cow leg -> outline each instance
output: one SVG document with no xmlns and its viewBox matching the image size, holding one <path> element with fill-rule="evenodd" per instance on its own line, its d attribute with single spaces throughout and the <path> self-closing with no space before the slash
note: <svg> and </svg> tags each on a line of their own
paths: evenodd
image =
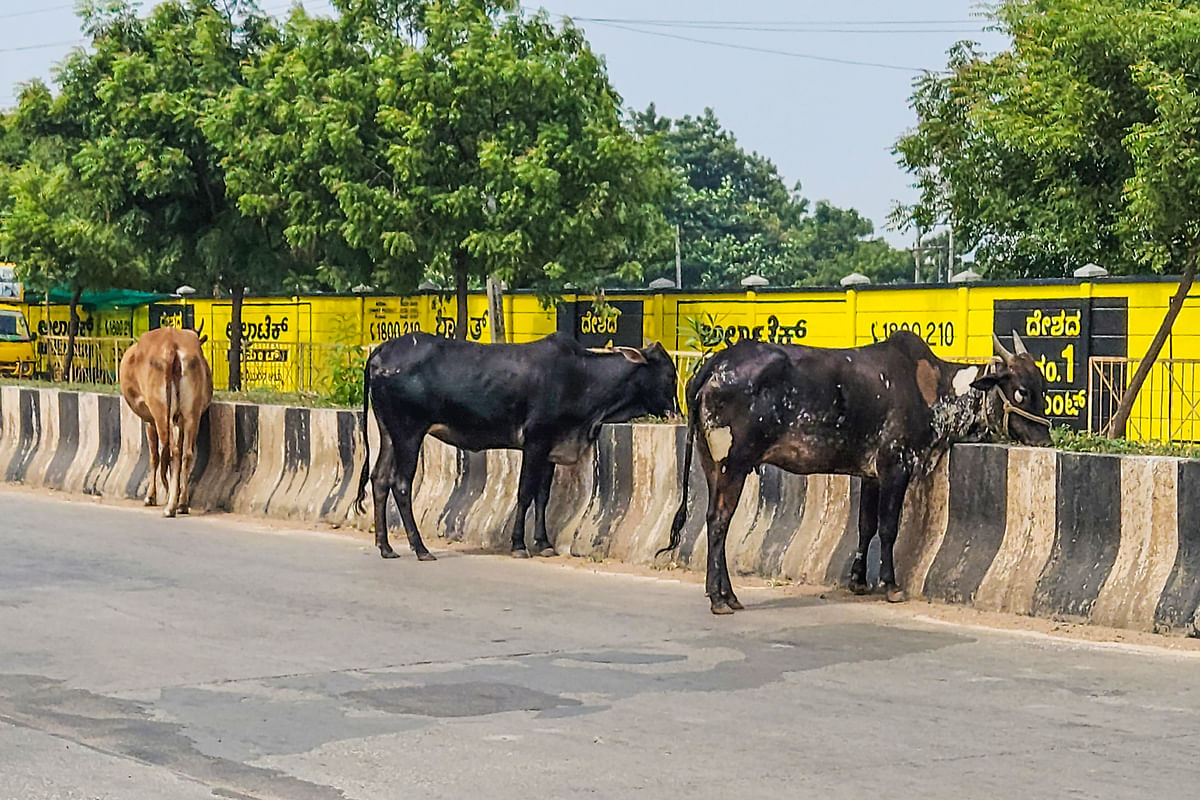
<svg viewBox="0 0 1200 800">
<path fill-rule="evenodd" d="M 537 488 L 534 504 L 535 520 L 535 551 L 541 556 L 552 556 L 557 554 L 555 549 L 548 536 L 546 514 L 552 484 L 555 472 L 555 466 L 550 462 L 543 470 L 541 481 Z"/>
<path fill-rule="evenodd" d="M 908 471 L 898 467 L 880 479 L 880 495 L 878 529 L 880 540 L 881 561 L 880 580 L 886 591 L 887 601 L 892 602 L 901 602 L 907 599 L 907 595 L 897 583 L 894 569 L 893 548 L 898 534 L 899 520 L 910 475 Z"/>
<path fill-rule="evenodd" d="M 521 471 L 519 477 L 517 505 L 511 543 L 511 554 L 515 557 L 524 558 L 529 556 L 525 542 L 526 517 L 528 510 L 540 491 L 547 468 L 552 478 L 553 465 L 548 461 L 547 454 L 540 451 L 527 450 L 523 452 Z M 535 545 L 539 546 L 539 551 L 552 548 L 547 540 L 543 549 L 537 540 L 535 531 Z"/>
<path fill-rule="evenodd" d="M 371 475 L 372 496 L 375 522 L 375 541 L 382 557 L 386 559 L 399 557 L 390 545 L 387 522 L 387 501 L 395 479 L 395 466 L 391 438 L 382 424 L 379 428 L 380 436 L 380 448 Z"/>
<path fill-rule="evenodd" d="M 177 509 L 177 513 L 185 515 L 190 514 L 190 483 L 195 460 L 195 453 L 198 428 L 198 421 L 183 425 L 180 485 L 180 497 Z"/>
<path fill-rule="evenodd" d="M 412 485 L 424 435 L 424 430 L 405 430 L 399 425 L 387 426 L 380 422 L 380 451 L 371 474 L 375 524 L 375 541 L 383 558 L 397 558 L 397 554 L 390 545 L 387 523 L 387 502 L 389 493 L 395 498 L 410 546 L 420 561 L 432 561 L 437 559 L 429 552 L 419 534 L 412 508 Z"/>
<path fill-rule="evenodd" d="M 157 488 L 160 463 L 159 440 L 156 427 L 153 422 L 145 423 L 145 428 L 149 452 L 150 467 L 148 492 L 145 501 L 145 506 L 157 506 Z M 165 473 L 165 462 L 161 465 Z M 164 487 L 166 482 L 164 473 Z"/>
<path fill-rule="evenodd" d="M 392 451 L 395 464 L 393 494 L 397 504 L 410 546 L 420 561 L 436 561 L 436 557 L 428 551 L 421 537 L 415 521 L 412 505 L 413 482 L 425 432 L 421 431 L 403 438 L 395 439 Z"/>
<path fill-rule="evenodd" d="M 183 455 L 183 441 L 182 422 L 173 420 L 168 423 L 167 444 L 163 451 L 169 451 L 170 467 L 168 485 L 168 498 L 163 513 L 164 517 L 175 517 L 179 506 L 182 481 Z"/>
<path fill-rule="evenodd" d="M 706 576 L 706 593 L 710 600 L 712 614 L 719 615 L 729 614 L 744 608 L 733 593 L 727 567 L 725 544 L 728 527 L 740 499 L 748 472 L 731 471 L 727 466 L 726 471 L 718 477 L 710 494 L 710 499 L 707 517 L 708 545 L 708 556 Z"/>
<path fill-rule="evenodd" d="M 880 488 L 878 480 L 864 477 L 861 482 L 858 528 L 859 540 L 858 547 L 851 567 L 849 587 L 854 594 L 861 595 L 869 593 L 871 588 L 867 579 L 867 565 L 866 561 L 870 543 L 878 529 Z"/>
</svg>

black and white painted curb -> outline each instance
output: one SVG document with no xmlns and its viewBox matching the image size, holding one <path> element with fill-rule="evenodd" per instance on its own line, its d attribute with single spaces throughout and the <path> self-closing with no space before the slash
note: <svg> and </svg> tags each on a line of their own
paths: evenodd
<svg viewBox="0 0 1200 800">
<path fill-rule="evenodd" d="M 1139 629 L 1193 633 L 1200 604 L 1200 461 L 1152 457 L 1116 457 L 989 445 L 957 445 L 929 477 L 910 487 L 896 550 L 898 578 L 913 595 L 986 609 Z M 367 527 L 372 514 L 355 515 L 353 504 L 363 457 L 361 412 L 214 403 L 202 423 L 194 476 L 193 508 Z M 683 427 L 663 425 L 606 425 L 591 457 L 572 467 L 558 467 L 549 510 L 550 533 L 560 553 L 649 565 L 671 560 L 683 568 L 703 570 L 706 556 L 704 522 L 707 491 L 697 465 L 692 466 L 689 518 L 676 553 L 655 559 L 655 551 L 665 543 L 679 496 L 685 441 Z M 141 498 L 147 489 L 149 462 L 143 426 L 117 396 L 7 386 L 0 388 L 0 472 L 6 481 L 86 494 Z M 765 466 L 749 479 L 729 532 L 727 552 L 735 573 L 819 584 L 844 583 L 857 543 L 858 481 L 842 476 L 796 476 Z M 428 437 L 418 471 L 414 513 L 423 534 L 498 550 L 508 550 L 521 457 L 517 451 L 463 452 Z M 372 454 L 379 452 L 371 420 Z"/>
</svg>

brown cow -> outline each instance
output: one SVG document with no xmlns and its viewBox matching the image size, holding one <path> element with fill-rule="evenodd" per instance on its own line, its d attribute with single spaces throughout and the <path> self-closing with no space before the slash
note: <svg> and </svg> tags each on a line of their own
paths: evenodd
<svg viewBox="0 0 1200 800">
<path fill-rule="evenodd" d="M 156 505 L 161 442 L 161 474 L 168 496 L 163 516 L 172 518 L 178 513 L 188 514 L 190 494 L 189 480 L 194 461 L 197 432 L 201 416 L 210 404 L 212 396 L 212 375 L 200 346 L 207 339 L 198 331 L 163 327 L 146 332 L 122 357 L 119 373 L 122 394 L 132 410 L 145 421 L 150 453 L 150 487 L 145 501 L 147 506 Z"/>
</svg>

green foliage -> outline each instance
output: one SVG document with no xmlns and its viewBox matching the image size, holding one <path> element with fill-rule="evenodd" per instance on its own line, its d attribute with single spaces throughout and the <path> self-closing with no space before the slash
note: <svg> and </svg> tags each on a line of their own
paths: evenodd
<svg viewBox="0 0 1200 800">
<path fill-rule="evenodd" d="M 810 215 L 808 202 L 795 189 L 787 190 L 773 163 L 758 154 L 744 152 L 731 132 L 724 130 L 710 108 L 701 116 L 672 120 L 658 115 L 653 105 L 635 117 L 634 124 L 641 135 L 654 137 L 663 146 L 675 171 L 675 187 L 665 209 L 668 220 L 679 232 L 684 287 L 734 287 L 746 275 L 759 274 L 775 285 L 834 284 L 848 272 L 859 271 L 882 283 L 910 276 L 906 253 L 894 250 L 881 239 L 872 239 L 873 225 L 854 210 L 842 210 L 822 201 Z M 675 278 L 673 253 L 666 253 L 648 269 L 649 276 Z"/>
<path fill-rule="evenodd" d="M 29 154 L 12 179 L 13 210 L 4 220 L 0 240 L 5 256 L 17 261 L 34 286 L 63 282 L 79 287 L 142 286 L 170 289 L 185 281 L 202 288 L 215 285 L 275 289 L 295 266 L 280 238 L 240 212 L 227 194 L 219 154 L 201 128 L 208 106 L 238 82 L 241 68 L 272 34 L 263 17 L 241 12 L 251 4 L 210 0 L 167 0 L 143 17 L 125 0 L 83 3 L 81 13 L 91 47 L 72 51 L 56 72 L 56 94 L 36 80 L 24 89 L 11 123 L 29 146 Z"/>
<path fill-rule="evenodd" d="M 364 370 L 367 354 L 363 348 L 352 345 L 337 345 L 333 349 L 327 368 L 328 379 L 328 387 L 322 396 L 330 403 L 340 406 L 361 407 L 363 402 L 364 384 Z"/>
<path fill-rule="evenodd" d="M 920 124 L 895 147 L 901 161 L 916 177 L 921 201 L 898 216 L 924 226 L 951 217 L 966 246 L 978 246 L 977 260 L 989 276 L 1063 276 L 1090 260 L 1114 272 L 1181 271 L 1200 238 L 1200 82 L 1194 67 L 1200 57 L 1200 12 L 1195 3 L 1170 0 L 1005 0 L 991 11 L 996 27 L 1013 38 L 1011 49 L 987 60 L 968 44 L 959 44 L 950 53 L 948 74 L 928 74 L 917 83 L 912 102 Z"/>
<path fill-rule="evenodd" d="M 1104 454 L 1167 456 L 1196 459 L 1200 457 L 1200 446 L 1192 445 L 1181 445 L 1159 442 L 1141 442 L 1124 439 L 1111 439 L 1098 434 L 1078 432 L 1066 427 L 1056 427 L 1051 430 L 1053 446 L 1059 449 L 1076 452 Z"/>
<path fill-rule="evenodd" d="M 567 281 L 594 287 L 609 273 L 640 277 L 640 259 L 667 242 L 660 206 L 669 182 L 660 154 L 622 126 L 618 97 L 608 82 L 602 63 L 571 24 L 555 29 L 543 14 L 526 15 L 506 0 L 440 0 L 400 2 L 342 0 L 340 20 L 316 20 L 296 10 L 259 63 L 246 70 L 246 87 L 231 92 L 206 128 L 228 153 L 224 162 L 243 211 L 280 226 L 290 245 L 313 255 L 330 281 L 343 288 L 360 281 L 397 291 L 410 291 L 425 277 L 447 286 L 495 274 L 510 285 L 556 291 Z"/>
</svg>

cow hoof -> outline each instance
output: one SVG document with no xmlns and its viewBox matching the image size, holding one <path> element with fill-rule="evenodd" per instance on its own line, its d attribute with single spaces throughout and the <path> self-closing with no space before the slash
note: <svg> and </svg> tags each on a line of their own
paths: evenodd
<svg viewBox="0 0 1200 800">
<path fill-rule="evenodd" d="M 144 502 L 145 507 L 152 507 L 157 506 L 157 502 L 156 498 L 147 497 Z"/>
<path fill-rule="evenodd" d="M 852 578 L 848 587 L 853 594 L 858 595 L 865 595 L 871 593 L 871 586 L 864 581 L 860 581 Z"/>
<path fill-rule="evenodd" d="M 391 559 L 398 558 L 400 555 L 391 549 L 386 550 L 380 550 L 381 557 L 385 559 Z"/>
<path fill-rule="evenodd" d="M 518 549 L 511 550 L 511 556 L 515 558 L 529 558 L 529 554 L 526 548 L 522 548 Z"/>
<path fill-rule="evenodd" d="M 736 597 L 730 595 L 726 601 L 729 608 L 736 611 L 745 609 L 744 607 Z"/>
<path fill-rule="evenodd" d="M 189 508 L 186 506 L 182 506 L 176 511 L 180 515 L 189 515 Z"/>
<path fill-rule="evenodd" d="M 416 553 L 418 561 L 426 562 L 427 561 L 436 561 L 437 559 L 432 553 L 428 552 L 421 553 Z"/>
<path fill-rule="evenodd" d="M 176 515 L 176 509 L 165 509 L 163 512 L 163 518 L 174 518 Z"/>
<path fill-rule="evenodd" d="M 547 546 L 540 548 L 537 555 L 544 557 L 553 557 L 557 555 L 557 551 L 551 546 L 547 545 Z"/>
<path fill-rule="evenodd" d="M 714 615 L 729 615 L 734 613 L 734 609 L 728 603 L 722 600 L 712 602 L 711 607 L 711 613 Z"/>
<path fill-rule="evenodd" d="M 888 586 L 886 592 L 886 598 L 889 603 L 901 603 L 907 601 L 908 597 L 907 592 L 899 586 Z"/>
</svg>

